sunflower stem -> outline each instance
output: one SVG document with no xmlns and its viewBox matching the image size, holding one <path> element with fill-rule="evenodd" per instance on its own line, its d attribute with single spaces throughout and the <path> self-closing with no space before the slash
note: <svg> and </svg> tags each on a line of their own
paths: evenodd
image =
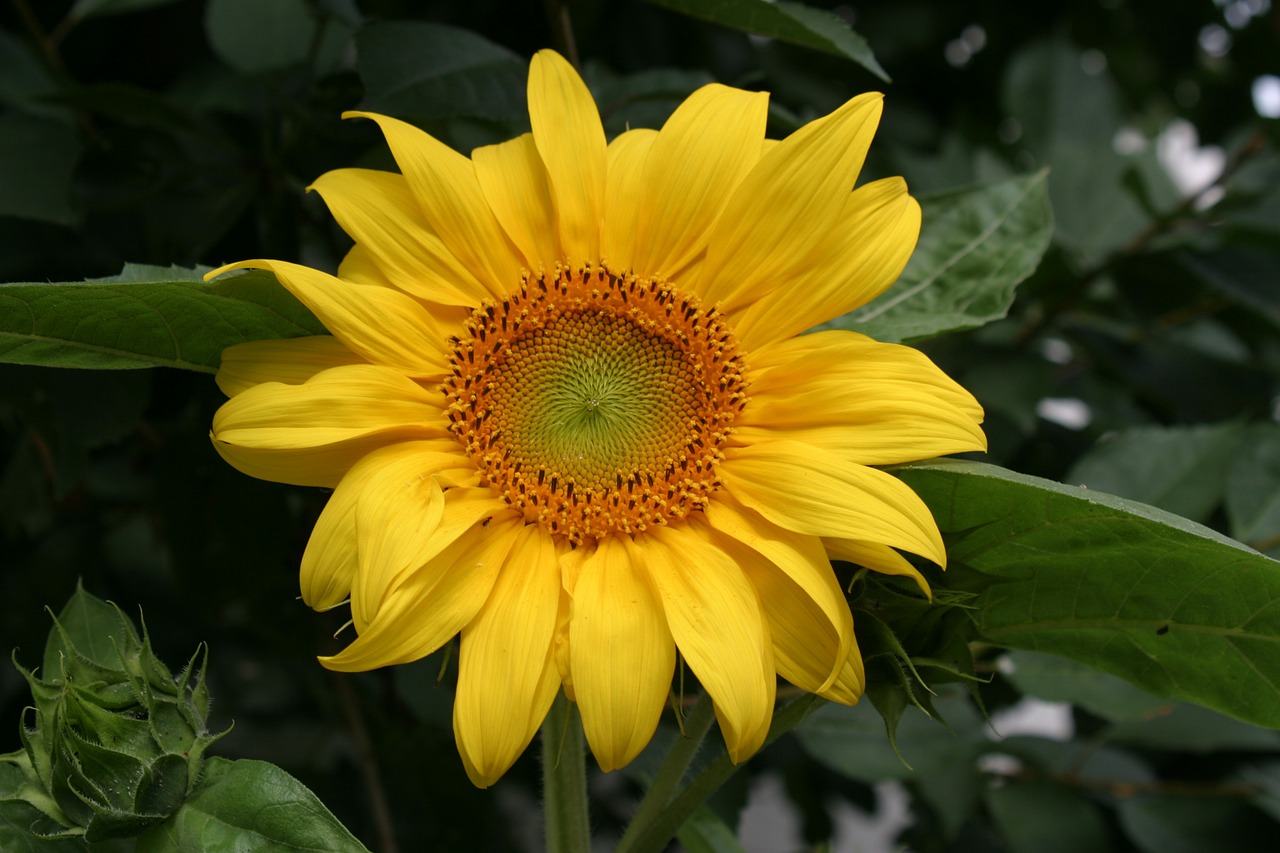
<svg viewBox="0 0 1280 853">
<path fill-rule="evenodd" d="M 683 825 L 740 767 L 731 762 L 727 754 L 721 754 L 716 760 L 691 780 L 689 784 L 672 798 L 643 825 L 634 820 L 616 849 L 616 853 L 661 853 Z M 775 714 L 766 740 L 765 746 L 795 728 L 812 712 L 826 703 L 816 695 L 805 695 L 791 702 Z"/>
<path fill-rule="evenodd" d="M 676 737 L 617 847 L 618 853 L 629 850 L 640 832 L 660 816 L 673 799 L 689 765 L 699 749 L 714 717 L 714 706 L 708 695 L 703 693 L 696 702 L 685 723 L 684 733 Z"/>
<path fill-rule="evenodd" d="M 584 739 L 581 720 L 576 707 L 561 693 L 556 699 L 541 728 L 543 779 L 543 800 L 547 851 L 570 853 L 590 853 L 591 841 L 588 808 Z"/>
</svg>

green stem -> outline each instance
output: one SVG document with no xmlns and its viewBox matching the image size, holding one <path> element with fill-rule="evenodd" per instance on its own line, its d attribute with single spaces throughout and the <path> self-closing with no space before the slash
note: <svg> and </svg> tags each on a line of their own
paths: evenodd
<svg viewBox="0 0 1280 853">
<path fill-rule="evenodd" d="M 541 728 L 543 776 L 543 800 L 547 850 L 566 853 L 590 853 L 591 845 L 586 778 L 585 748 L 581 720 L 576 707 L 561 694 L 556 699 Z"/>
<path fill-rule="evenodd" d="M 628 829 L 617 849 L 617 853 L 660 853 L 683 825 L 740 767 L 731 762 L 727 754 L 723 754 L 699 774 L 645 825 L 639 827 L 636 820 Z M 791 702 L 775 715 L 765 745 L 769 745 L 779 737 L 795 728 L 812 712 L 826 703 L 815 695 L 805 695 Z"/>
<path fill-rule="evenodd" d="M 616 853 L 624 853 L 629 850 L 640 832 L 647 826 L 659 818 L 669 805 L 693 758 L 696 754 L 714 718 L 714 705 L 705 693 L 700 696 L 686 722 L 685 733 L 676 737 L 616 849 Z"/>
</svg>

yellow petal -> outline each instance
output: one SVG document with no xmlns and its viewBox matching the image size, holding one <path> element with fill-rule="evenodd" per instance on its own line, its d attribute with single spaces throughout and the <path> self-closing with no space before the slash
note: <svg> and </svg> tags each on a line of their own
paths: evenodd
<svg viewBox="0 0 1280 853">
<path fill-rule="evenodd" d="M 600 258 L 600 233 L 605 193 L 606 159 L 606 140 L 597 107 L 582 79 L 569 63 L 554 51 L 542 50 L 535 54 L 531 63 L 528 84 L 528 101 L 533 136 L 547 172 L 564 253 L 572 266 L 598 262 Z"/>
<path fill-rule="evenodd" d="M 831 558 L 852 563 L 881 573 L 908 577 L 914 580 L 926 597 L 932 598 L 931 588 L 924 575 L 905 558 L 891 548 L 877 543 L 846 539 L 823 538 L 823 544 Z"/>
<path fill-rule="evenodd" d="M 434 475 L 444 472 L 459 472 L 470 466 L 470 461 L 458 453 L 456 443 L 451 438 L 434 441 L 402 442 L 373 452 L 356 462 L 338 484 L 316 522 L 301 561 L 300 581 L 302 597 L 307 605 L 318 610 L 327 610 L 343 602 L 349 595 L 358 567 L 358 540 L 356 522 L 356 507 L 367 492 L 387 482 L 389 472 L 404 468 L 414 477 L 425 476 L 424 486 L 435 483 Z M 455 500 L 458 489 L 450 491 Z M 438 519 L 440 513 L 432 509 Z"/>
<path fill-rule="evenodd" d="M 486 202 L 470 160 L 423 131 L 397 119 L 367 112 L 347 112 L 343 117 L 365 117 L 377 122 L 432 231 L 440 237 L 446 248 L 497 299 L 518 285 L 522 266 L 520 254 L 506 236 Z"/>
<path fill-rule="evenodd" d="M 209 278 L 234 269 L 249 268 L 267 269 L 274 273 L 283 285 L 308 307 L 332 334 L 350 349 L 368 361 L 394 368 L 408 376 L 433 380 L 441 379 L 449 370 L 448 340 L 453 330 L 441 322 L 410 297 L 391 289 L 343 280 L 298 264 L 268 260 L 251 260 L 226 266 L 207 274 Z"/>
<path fill-rule="evenodd" d="M 440 304 L 473 307 L 488 295 L 486 290 L 429 227 L 404 175 L 365 169 L 349 168 L 328 172 L 316 180 L 309 189 L 317 191 L 324 199 L 336 221 L 371 257 L 393 286 L 415 297 Z"/>
<path fill-rule="evenodd" d="M 484 525 L 475 525 L 426 565 L 412 574 L 386 599 L 374 618 L 351 644 L 337 655 L 318 658 L 323 666 L 336 671 L 363 671 L 417 660 L 433 652 L 455 635 L 474 618 L 490 594 L 499 570 L 523 523 L 512 514 Z"/>
<path fill-rule="evenodd" d="M 398 587 L 409 575 L 436 558 L 453 545 L 473 527 L 492 517 L 509 517 L 510 513 L 505 503 L 486 488 L 454 487 L 444 491 L 440 515 L 436 523 L 415 528 L 413 505 L 396 506 L 383 503 L 376 491 L 368 490 L 358 504 L 354 518 L 359 542 L 358 562 L 359 570 L 351 590 L 351 612 L 356 631 L 363 631 L 374 619 L 388 597 L 395 595 Z M 434 477 L 444 485 L 461 484 L 462 468 L 441 471 Z M 475 479 L 465 485 L 474 485 Z"/>
<path fill-rule="evenodd" d="M 651 129 L 636 129 L 619 134 L 607 147 L 606 212 L 602 238 L 602 258 L 615 271 L 621 272 L 634 270 L 637 225 L 640 207 L 636 200 L 644 198 L 644 167 L 649 151 L 659 132 Z"/>
<path fill-rule="evenodd" d="M 851 692 L 843 676 L 850 667 L 851 657 L 856 657 L 860 664 L 852 623 L 847 604 L 843 606 L 844 618 L 836 625 L 821 606 L 797 583 L 777 565 L 758 552 L 724 536 L 716 536 L 714 541 L 738 564 L 757 592 L 767 621 L 778 674 L 802 689 L 845 704 L 853 704 L 861 692 Z"/>
<path fill-rule="evenodd" d="M 462 631 L 458 663 L 458 683 L 453 715 L 454 736 L 473 783 L 485 788 L 502 776 L 531 741 L 548 710 L 560 685 L 551 653 L 560 596 L 560 574 L 554 541 L 536 525 L 528 525 L 519 533 L 485 605 Z"/>
<path fill-rule="evenodd" d="M 339 265 L 337 276 L 342 280 L 396 290 L 396 288 L 375 260 L 371 252 L 361 245 L 357 244 L 352 246 Z"/>
<path fill-rule="evenodd" d="M 394 371 L 374 365 L 362 364 L 334 367 L 319 373 L 301 385 L 266 383 L 253 386 L 227 401 L 214 416 L 211 438 L 217 451 L 231 464 L 250 476 L 298 485 L 332 486 L 359 458 L 380 447 L 401 441 L 449 437 L 447 421 L 437 397 Z"/>
<path fill-rule="evenodd" d="M 670 689 L 675 659 L 675 648 L 660 604 L 628 537 L 606 537 L 582 564 L 572 596 L 569 651 L 573 685 L 588 744 L 603 770 L 609 771 L 629 763 L 651 739 Z"/>
<path fill-rule="evenodd" d="M 814 252 L 838 223 L 854 184 L 879 120 L 882 104 L 879 93 L 869 93 L 852 99 L 830 115 L 810 123 L 766 151 L 754 169 L 742 181 L 710 234 L 705 264 L 697 288 L 706 303 L 719 302 L 726 313 L 750 303 L 806 269 L 813 262 Z"/>
<path fill-rule="evenodd" d="M 569 629 L 571 618 L 572 599 L 562 585 L 559 598 L 559 606 L 552 652 L 552 659 L 560 680 L 561 685 L 568 700 L 576 703 L 576 694 L 573 687 L 569 639 Z"/>
<path fill-rule="evenodd" d="M 264 382 L 278 382 L 286 384 L 301 384 L 322 370 L 341 365 L 361 363 L 362 359 L 335 338 L 325 335 L 300 338 L 254 341 L 234 345 L 224 350 L 215 380 L 222 391 L 230 397 Z"/>
<path fill-rule="evenodd" d="M 713 500 L 705 509 L 705 517 L 711 528 L 723 538 L 739 542 L 746 548 L 730 551 L 745 567 L 747 563 L 743 550 L 755 555 L 753 581 L 763 573 L 783 576 L 788 587 L 807 599 L 806 612 L 816 612 L 825 624 L 819 629 L 825 639 L 834 638 L 834 645 L 815 646 L 811 652 L 826 663 L 826 670 L 815 683 L 801 683 L 787 676 L 779 657 L 779 672 L 810 692 L 822 693 L 834 682 L 853 642 L 853 624 L 847 600 L 836 578 L 820 539 L 781 528 L 751 510 L 738 506 L 728 495 Z M 767 615 L 771 613 L 769 596 L 757 585 Z M 782 651 L 789 660 L 796 658 L 790 646 Z M 773 633 L 775 652 L 779 652 L 780 637 Z M 777 622 L 771 615 L 770 626 Z"/>
<path fill-rule="evenodd" d="M 839 225 L 830 231 L 824 245 L 815 248 L 812 266 L 783 286 L 759 292 L 756 300 L 731 313 L 730 319 L 743 346 L 750 352 L 773 341 L 785 340 L 819 324 L 845 314 L 871 301 L 897 280 L 913 251 L 919 234 L 921 216 L 919 204 L 907 194 L 906 183 L 900 178 L 889 178 L 862 186 L 849 196 Z"/>
<path fill-rule="evenodd" d="M 660 596 L 669 627 L 682 656 L 713 701 L 730 759 L 739 764 L 763 746 L 772 717 L 776 687 L 776 673 L 771 640 L 758 595 L 738 564 L 727 553 L 683 526 L 655 527 L 651 533 L 637 539 L 635 544 Z"/>
<path fill-rule="evenodd" d="M 820 694 L 825 698 L 838 703 L 849 705 L 856 704 L 865 691 L 865 668 L 860 652 L 855 643 L 850 650 L 849 656 L 832 686 Z"/>
<path fill-rule="evenodd" d="M 524 256 L 526 266 L 535 274 L 544 269 L 551 272 L 562 258 L 546 171 L 531 134 L 525 134 L 504 143 L 477 148 L 472 153 L 472 159 L 479 184 L 493 212 L 509 237 Z"/>
<path fill-rule="evenodd" d="M 909 347 L 881 343 L 851 332 L 831 331 L 805 335 L 752 352 L 751 402 L 735 426 L 733 440 L 746 445 L 785 439 L 804 442 L 861 465 L 889 465 L 947 454 L 987 449 L 981 426 L 982 409 L 972 395 L 947 376 L 922 353 Z"/>
<path fill-rule="evenodd" d="M 729 449 L 719 469 L 720 478 L 733 498 L 781 527 L 812 535 L 866 540 L 886 544 L 924 556 L 945 566 L 945 552 L 941 536 L 927 507 L 905 484 L 883 471 L 850 463 L 830 453 L 796 441 L 780 441 Z"/>
<path fill-rule="evenodd" d="M 706 249 L 708 234 L 738 184 L 760 158 L 768 110 L 768 93 L 749 92 L 711 83 L 694 92 L 672 114 L 653 143 L 644 168 L 642 195 L 633 195 L 626 203 L 639 209 L 634 265 L 639 274 L 671 278 Z M 617 210 L 610 204 L 609 216 Z"/>
</svg>

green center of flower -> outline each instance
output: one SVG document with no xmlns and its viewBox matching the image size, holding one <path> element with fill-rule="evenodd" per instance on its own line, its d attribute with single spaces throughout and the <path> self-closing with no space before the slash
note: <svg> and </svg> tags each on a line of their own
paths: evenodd
<svg viewBox="0 0 1280 853">
<path fill-rule="evenodd" d="M 445 383 L 452 430 L 476 462 L 484 480 L 530 520 L 575 543 L 613 533 L 634 533 L 687 516 L 701 507 L 718 485 L 714 471 L 732 420 L 747 402 L 741 363 L 734 340 L 719 316 L 661 282 L 592 269 L 580 271 L 563 270 L 526 280 L 519 291 L 501 304 L 478 308 L 468 325 L 469 338 L 454 341 L 454 376 Z"/>
<path fill-rule="evenodd" d="M 515 458 L 525 464 L 542 465 L 581 487 L 606 488 L 614 484 L 617 472 L 660 467 L 677 454 L 690 438 L 689 422 L 697 418 L 698 367 L 679 348 L 630 319 L 601 309 L 567 311 L 512 341 L 503 356 L 492 396 L 502 403 L 493 416 Z"/>
</svg>

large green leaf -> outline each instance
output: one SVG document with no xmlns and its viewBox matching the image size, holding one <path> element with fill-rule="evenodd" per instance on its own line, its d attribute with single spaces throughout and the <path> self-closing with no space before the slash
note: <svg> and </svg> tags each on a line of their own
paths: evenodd
<svg viewBox="0 0 1280 853">
<path fill-rule="evenodd" d="M 525 94 L 526 62 L 507 49 L 468 30 L 432 23 L 404 21 L 375 22 L 362 27 L 357 34 L 357 69 L 365 86 L 364 106 L 370 110 L 402 116 L 445 118 L 460 116 L 509 121 L 522 120 L 526 114 Z"/>
<path fill-rule="evenodd" d="M 1090 490 L 1066 486 L 984 464 L 955 460 L 937 460 L 898 469 L 897 473 L 928 503 L 949 542 L 948 586 L 976 593 L 973 613 L 980 633 L 993 643 L 1061 655 L 1121 677 L 1150 692 L 1194 702 L 1259 725 L 1280 729 L 1280 564 L 1202 526 L 1154 508 Z"/>
<path fill-rule="evenodd" d="M 899 280 L 875 301 L 828 324 L 829 328 L 854 329 L 886 342 L 916 340 L 946 332 L 971 329 L 1005 316 L 1013 300 L 1015 287 L 1036 269 L 1053 233 L 1053 218 L 1045 188 L 1045 171 L 921 198 L 923 224 L 917 248 Z"/>
<path fill-rule="evenodd" d="M 225 278 L 211 284 L 201 282 L 198 270 L 129 266 L 121 276 L 108 280 L 78 283 L 0 285 L 0 362 L 63 367 L 114 369 L 167 366 L 209 373 L 216 372 L 222 350 L 233 344 L 260 339 L 294 337 L 325 332 L 315 317 L 265 272 L 253 272 Z"/>
<path fill-rule="evenodd" d="M 354 853 L 367 849 L 339 822 L 307 787 L 278 767 L 261 761 L 212 758 L 206 762 L 203 777 L 182 807 L 164 823 L 137 839 L 137 853 L 170 853 L 180 851 L 234 850 L 249 853 L 276 851 L 336 851 Z"/>
<path fill-rule="evenodd" d="M 884 81 L 890 78 L 877 62 L 866 40 L 852 30 L 845 21 L 833 13 L 794 2 L 763 0 L 649 0 L 655 4 L 677 12 L 731 28 L 851 59 Z"/>
</svg>

